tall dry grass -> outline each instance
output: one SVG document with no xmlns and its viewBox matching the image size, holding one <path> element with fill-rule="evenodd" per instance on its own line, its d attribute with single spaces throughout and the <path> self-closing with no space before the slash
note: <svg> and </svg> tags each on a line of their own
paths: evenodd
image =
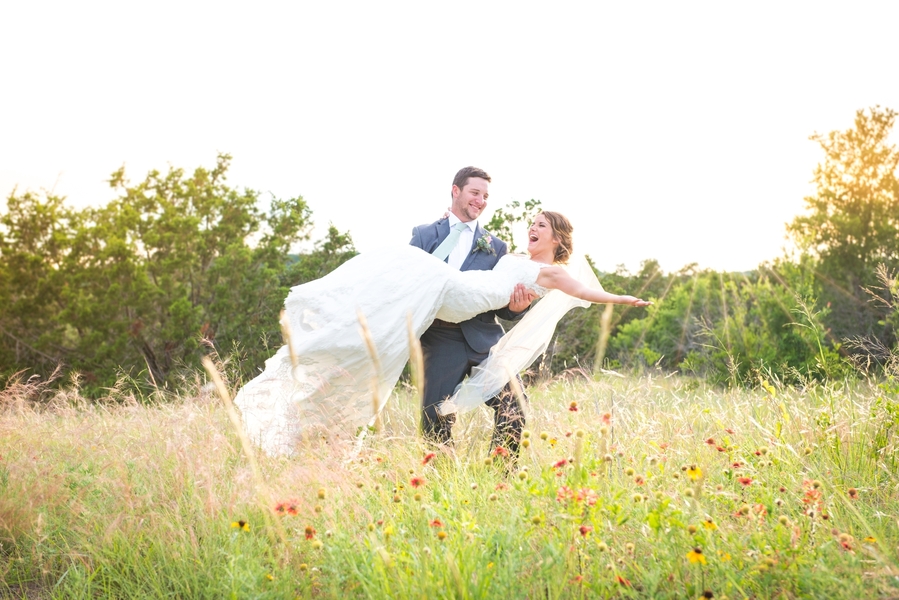
<svg viewBox="0 0 899 600">
<path fill-rule="evenodd" d="M 529 390 L 528 435 L 518 462 L 487 454 L 491 418 L 476 410 L 455 425 L 455 452 L 429 457 L 418 436 L 414 394 L 400 390 L 383 415 L 381 433 L 370 435 L 359 445 L 322 436 L 307 440 L 296 457 L 279 460 L 255 453 L 260 473 L 255 475 L 218 394 L 200 381 L 194 394 L 147 403 L 114 392 L 106 401 L 86 402 L 73 385 L 58 393 L 26 381 L 15 384 L 0 394 L 0 595 L 11 597 L 209 597 L 559 597 L 697 597 L 707 591 L 718 597 L 899 597 L 896 429 L 899 425 L 899 405 L 894 391 L 872 384 L 813 386 L 802 389 L 719 390 L 679 377 L 624 378 L 605 373 L 596 380 L 573 378 Z"/>
</svg>

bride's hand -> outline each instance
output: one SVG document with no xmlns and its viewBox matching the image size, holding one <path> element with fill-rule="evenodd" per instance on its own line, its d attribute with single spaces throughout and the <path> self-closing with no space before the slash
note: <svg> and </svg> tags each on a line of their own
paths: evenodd
<svg viewBox="0 0 899 600">
<path fill-rule="evenodd" d="M 653 304 L 652 302 L 646 301 L 635 297 L 629 296 L 625 296 L 628 300 L 627 304 L 636 307 L 645 307 Z"/>
</svg>

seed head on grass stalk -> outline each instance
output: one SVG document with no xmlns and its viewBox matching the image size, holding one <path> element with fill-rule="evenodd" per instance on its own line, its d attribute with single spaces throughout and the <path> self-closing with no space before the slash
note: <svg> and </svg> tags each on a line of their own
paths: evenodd
<svg viewBox="0 0 899 600">
<path fill-rule="evenodd" d="M 280 522 L 272 520 L 269 512 L 273 505 L 273 499 L 262 476 L 254 450 L 244 428 L 239 415 L 234 407 L 230 394 L 219 372 L 209 357 L 205 355 L 202 359 L 203 365 L 213 382 L 219 395 L 222 400 L 229 418 L 241 442 L 242 449 L 250 464 L 256 486 L 257 496 L 262 506 L 266 509 L 263 513 L 265 520 L 265 529 L 272 542 L 271 547 L 274 548 L 279 537 L 283 548 L 285 562 L 289 561 L 289 547 L 286 532 Z"/>
<path fill-rule="evenodd" d="M 360 333 L 366 345 L 369 355 L 374 367 L 375 372 L 371 382 L 373 422 L 372 427 L 374 432 L 377 433 L 381 431 L 380 412 L 379 383 L 380 379 L 381 367 L 376 347 L 365 317 L 361 311 L 357 311 L 357 317 L 360 324 Z"/>
</svg>

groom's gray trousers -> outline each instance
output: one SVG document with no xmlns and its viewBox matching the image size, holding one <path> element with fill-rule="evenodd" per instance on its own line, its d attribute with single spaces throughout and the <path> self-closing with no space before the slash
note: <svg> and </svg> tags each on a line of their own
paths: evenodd
<svg viewBox="0 0 899 600">
<path fill-rule="evenodd" d="M 438 412 L 438 405 L 454 392 L 456 387 L 471 370 L 486 359 L 488 354 L 475 351 L 466 341 L 459 325 L 437 321 L 420 338 L 426 371 L 421 425 L 424 436 L 431 441 L 440 444 L 451 444 L 451 428 L 455 421 L 455 415 L 440 416 Z M 502 446 L 514 455 L 518 452 L 524 421 L 524 414 L 518 398 L 507 384 L 501 393 L 486 402 L 494 411 L 494 426 L 491 447 Z M 519 379 L 519 391 L 525 388 Z"/>
</svg>

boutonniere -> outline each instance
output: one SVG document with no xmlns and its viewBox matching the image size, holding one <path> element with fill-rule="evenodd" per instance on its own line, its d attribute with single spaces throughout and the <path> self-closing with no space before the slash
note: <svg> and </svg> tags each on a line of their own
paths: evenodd
<svg viewBox="0 0 899 600">
<path fill-rule="evenodd" d="M 492 236 L 486 233 L 477 239 L 472 254 L 479 252 L 484 252 L 490 255 L 495 255 L 496 253 L 492 245 Z"/>
</svg>

